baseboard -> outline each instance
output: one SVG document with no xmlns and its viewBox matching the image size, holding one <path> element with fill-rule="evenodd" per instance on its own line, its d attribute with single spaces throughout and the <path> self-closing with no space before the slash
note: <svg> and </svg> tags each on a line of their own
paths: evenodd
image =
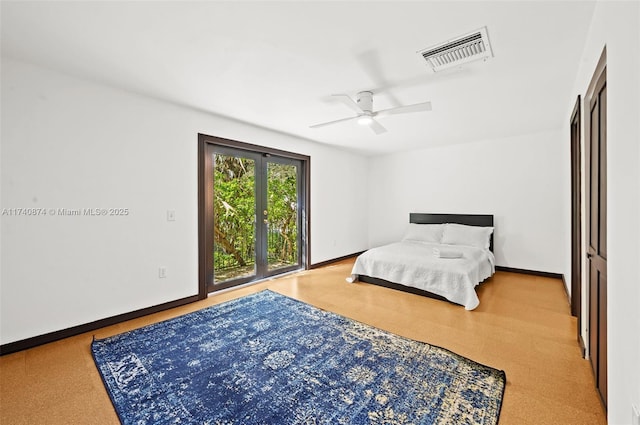
<svg viewBox="0 0 640 425">
<path fill-rule="evenodd" d="M 24 350 L 73 336 L 92 331 L 108 326 L 166 310 L 184 305 L 200 300 L 198 295 L 192 296 L 170 302 L 107 318 L 61 330 L 33 337 L 18 341 L 0 345 L 0 356 Z M 347 259 L 360 255 L 363 251 L 356 253 L 325 261 L 311 265 L 310 269 L 322 267 Z"/>
<path fill-rule="evenodd" d="M 514 268 L 507 267 L 501 266 L 496 266 L 496 271 L 500 271 L 532 275 L 536 276 L 552 278 L 561 279 L 563 287 L 569 306 L 571 306 L 571 298 L 567 287 L 565 278 L 563 274 L 531 270 Z"/>
<path fill-rule="evenodd" d="M 199 296 L 195 295 L 177 300 L 119 315 L 57 331 L 18 341 L 0 345 L 0 356 L 16 352 L 84 333 L 93 331 L 108 326 L 134 319 L 151 314 L 188 304 L 199 300 Z"/>
<path fill-rule="evenodd" d="M 583 359 L 586 359 L 586 346 L 582 336 L 581 331 L 578 336 L 578 341 L 580 345 L 581 353 Z"/>
<path fill-rule="evenodd" d="M 356 253 L 355 253 L 336 258 L 328 260 L 313 264 L 310 267 L 310 269 L 314 269 L 327 266 L 344 260 L 359 256 L 361 254 L 366 251 L 361 251 Z"/>
<path fill-rule="evenodd" d="M 98 329 L 166 310 L 188 304 L 199 300 L 198 295 L 189 297 L 115 316 L 61 330 L 33 337 L 18 341 L 0 345 L 0 356 L 20 351 L 80 334 L 93 331 Z M 564 278 L 562 274 L 553 273 L 522 269 L 500 266 L 496 266 L 496 271 L 501 271 L 534 275 L 538 276 L 562 279 L 564 284 Z M 309 269 L 314 269 L 327 266 L 350 258 L 356 257 L 365 251 L 361 251 L 355 253 L 316 263 L 311 265 Z M 581 339 L 581 344 L 584 354 L 584 344 Z"/>
<path fill-rule="evenodd" d="M 564 283 L 564 278 L 563 274 L 539 271 L 507 267 L 503 266 L 496 266 L 496 271 L 501 271 L 515 273 L 534 275 L 536 276 L 553 278 L 562 279 Z"/>
<path fill-rule="evenodd" d="M 562 274 L 562 281 L 565 294 L 567 298 L 568 303 L 570 307 L 572 303 L 567 284 L 564 274 Z"/>
</svg>

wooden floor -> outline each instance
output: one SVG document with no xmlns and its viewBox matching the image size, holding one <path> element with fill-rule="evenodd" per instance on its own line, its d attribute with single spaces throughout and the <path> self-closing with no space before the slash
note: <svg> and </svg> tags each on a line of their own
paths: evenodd
<svg viewBox="0 0 640 425">
<path fill-rule="evenodd" d="M 344 281 L 351 271 L 352 260 L 346 260 L 327 267 L 303 272 L 213 296 L 203 301 L 31 349 L 0 357 L 0 421 L 3 425 L 28 424 L 118 424 L 118 420 L 91 356 L 90 345 L 93 337 L 102 338 L 268 288 L 316 306 L 407 337 L 444 347 L 479 362 L 505 371 L 508 380 L 499 424 L 565 424 L 606 424 L 606 419 L 595 389 L 589 362 L 581 358 L 575 335 L 576 321 L 571 315 L 561 280 L 500 272 L 478 288 L 480 306 L 472 312 L 451 304 L 363 283 L 348 284 Z"/>
</svg>

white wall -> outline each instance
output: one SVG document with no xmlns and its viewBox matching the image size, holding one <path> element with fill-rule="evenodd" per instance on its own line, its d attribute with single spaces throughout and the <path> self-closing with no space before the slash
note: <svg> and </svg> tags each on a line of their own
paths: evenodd
<svg viewBox="0 0 640 425">
<path fill-rule="evenodd" d="M 468 144 L 434 148 L 382 156 L 372 159 L 369 172 L 369 245 L 376 246 L 401 238 L 411 212 L 469 213 L 493 214 L 495 226 L 494 249 L 497 265 L 553 273 L 565 273 L 570 260 L 565 248 L 569 230 L 560 218 L 569 213 L 569 174 L 564 170 L 569 160 L 567 139 L 558 132 L 551 131 L 497 140 L 486 140 Z"/>
<path fill-rule="evenodd" d="M 1 344 L 8 343 L 197 294 L 198 290 L 197 213 L 197 133 L 203 133 L 291 151 L 311 156 L 311 259 L 314 263 L 364 250 L 367 246 L 367 228 L 358 210 L 348 205 L 366 203 L 366 159 L 350 153 L 227 119 L 89 82 L 2 57 L 2 159 L 2 208 L 80 209 L 85 208 L 129 208 L 129 215 L 119 217 L 59 216 L 1 216 Z M 167 223 L 166 212 L 169 208 L 176 211 L 177 221 Z M 158 266 L 167 266 L 168 278 L 158 279 Z"/>
<path fill-rule="evenodd" d="M 581 94 L 584 98 L 601 53 L 606 44 L 607 52 L 607 114 L 608 122 L 607 145 L 608 262 L 607 266 L 608 350 L 608 420 L 611 425 L 631 424 L 631 403 L 640 406 L 640 227 L 638 220 L 640 213 L 640 4 L 636 2 L 624 2 L 602 1 L 597 3 L 574 87 L 574 96 Z M 583 338 L 588 341 L 586 330 L 587 316 L 586 298 L 583 303 Z M 567 122 L 575 101 L 575 97 L 567 100 Z M 583 297 L 587 297 L 586 271 L 583 275 Z M 568 123 L 564 132 L 569 135 Z"/>
</svg>

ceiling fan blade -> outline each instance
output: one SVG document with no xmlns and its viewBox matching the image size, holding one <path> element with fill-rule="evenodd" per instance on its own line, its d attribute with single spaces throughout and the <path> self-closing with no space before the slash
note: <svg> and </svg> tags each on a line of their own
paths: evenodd
<svg viewBox="0 0 640 425">
<path fill-rule="evenodd" d="M 373 119 L 371 119 L 371 122 L 367 125 L 378 135 L 384 133 L 387 131 L 380 123 Z"/>
<path fill-rule="evenodd" d="M 321 123 L 309 126 L 311 127 L 309 128 L 317 128 L 332 125 L 337 123 L 358 119 L 359 117 L 357 116 L 353 116 L 355 117 L 350 117 L 332 121 L 328 122 Z"/>
<path fill-rule="evenodd" d="M 432 106 L 430 101 L 421 103 L 403 106 L 391 108 L 383 110 L 377 111 L 374 116 L 380 117 L 397 114 L 409 113 L 427 111 L 432 111 Z"/>
<path fill-rule="evenodd" d="M 374 90 L 369 90 L 375 93 L 384 92 L 388 100 L 393 104 L 398 105 L 402 103 L 388 90 L 395 85 L 386 79 L 384 70 L 383 69 L 383 62 L 381 59 L 379 51 L 375 49 L 367 49 L 356 54 L 356 59 L 359 63 L 363 71 L 370 79 L 377 88 Z"/>
<path fill-rule="evenodd" d="M 349 96 L 345 94 L 335 94 L 331 96 L 334 97 L 343 102 L 344 104 L 355 112 L 359 114 L 365 113 L 364 112 L 353 99 Z"/>
</svg>

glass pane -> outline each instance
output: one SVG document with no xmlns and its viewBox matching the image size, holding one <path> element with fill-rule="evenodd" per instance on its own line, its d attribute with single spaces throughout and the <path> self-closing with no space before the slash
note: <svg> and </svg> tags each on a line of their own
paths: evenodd
<svg viewBox="0 0 640 425">
<path fill-rule="evenodd" d="M 294 165 L 269 162 L 267 166 L 267 206 L 265 218 L 267 225 L 267 265 L 269 271 L 298 264 L 298 222 L 297 167 Z"/>
<path fill-rule="evenodd" d="M 215 153 L 214 158 L 214 285 L 233 279 L 253 276 L 256 272 L 255 234 L 255 160 Z"/>
</svg>

